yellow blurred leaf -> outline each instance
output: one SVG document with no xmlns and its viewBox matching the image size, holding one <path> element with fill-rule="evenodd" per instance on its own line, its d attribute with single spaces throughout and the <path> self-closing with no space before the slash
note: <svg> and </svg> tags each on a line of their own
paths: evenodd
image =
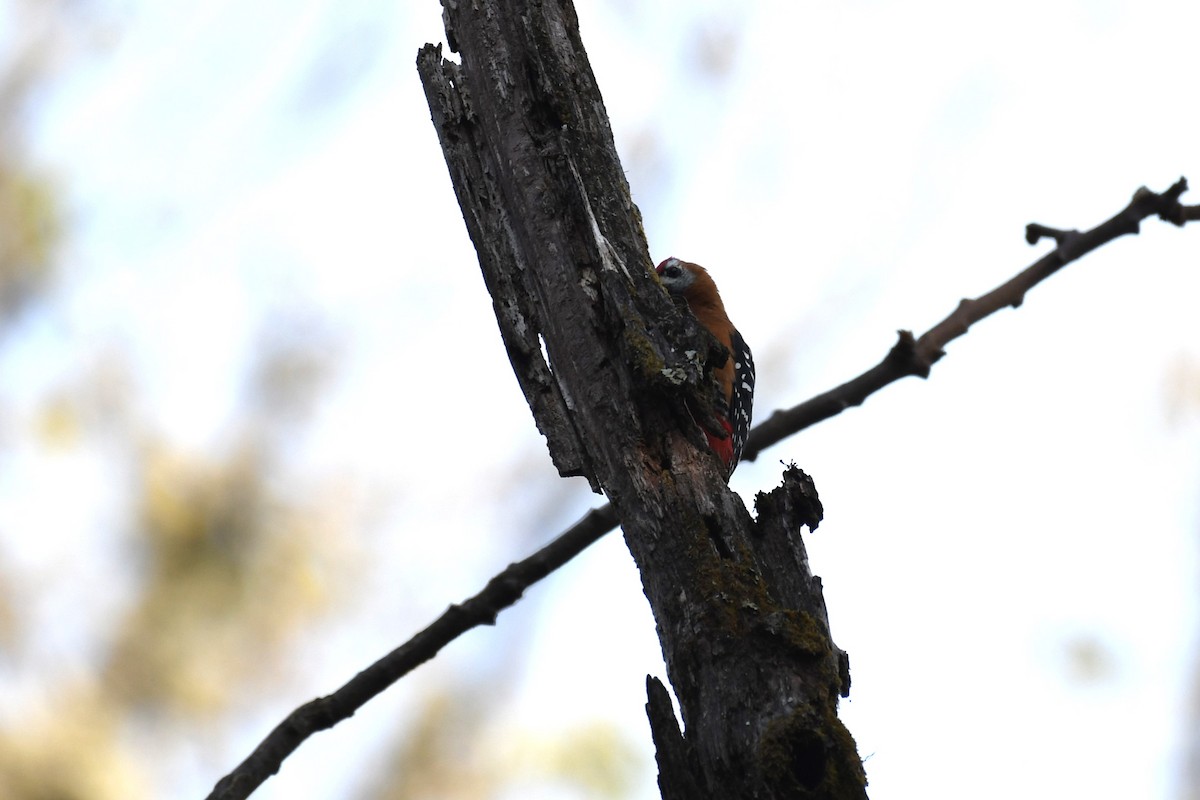
<svg viewBox="0 0 1200 800">
<path fill-rule="evenodd" d="M 285 651 L 291 636 L 328 603 L 329 591 L 311 564 L 322 539 L 321 516 L 313 508 L 291 506 L 269 489 L 268 464 L 252 450 L 244 450 L 223 461 L 211 461 L 153 447 L 145 455 L 141 486 L 141 512 L 135 538 L 143 567 L 144 588 L 119 630 L 106 674 L 108 685 L 129 703 L 150 705 L 185 714 L 210 714 L 223 710 L 231 700 L 252 687 L 277 682 L 286 667 Z"/>
<path fill-rule="evenodd" d="M 18 724 L 0 730 L 0 796 L 7 800 L 136 800 L 149 795 L 136 755 L 120 742 L 119 717 L 91 687 L 61 687 L 53 707 L 26 711 Z"/>
<path fill-rule="evenodd" d="M 36 432 L 40 441 L 47 446 L 58 448 L 67 448 L 78 444 L 82 431 L 82 425 L 78 408 L 65 397 L 56 397 L 47 402 L 39 411 L 36 422 Z"/>
</svg>

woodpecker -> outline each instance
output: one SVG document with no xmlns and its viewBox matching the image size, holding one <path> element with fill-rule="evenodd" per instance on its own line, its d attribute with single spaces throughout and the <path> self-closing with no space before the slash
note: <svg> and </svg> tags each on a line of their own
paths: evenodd
<svg viewBox="0 0 1200 800">
<path fill-rule="evenodd" d="M 751 351 L 738 331 L 729 319 L 714 281 L 706 270 L 697 264 L 670 257 L 661 262 L 655 269 L 668 293 L 683 298 L 694 316 L 730 353 L 723 365 L 713 371 L 717 386 L 713 405 L 714 413 L 725 433 L 725 437 L 701 427 L 711 448 L 724 463 L 726 479 L 732 474 L 740 459 L 751 425 L 755 372 Z"/>
</svg>

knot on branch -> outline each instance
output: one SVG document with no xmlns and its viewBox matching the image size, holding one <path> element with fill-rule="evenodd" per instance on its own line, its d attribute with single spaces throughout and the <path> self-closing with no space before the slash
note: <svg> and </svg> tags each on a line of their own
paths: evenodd
<svg viewBox="0 0 1200 800">
<path fill-rule="evenodd" d="M 1156 193 L 1145 187 L 1141 187 L 1136 191 L 1130 204 L 1131 208 L 1141 203 L 1145 203 L 1163 220 L 1181 227 L 1188 222 L 1200 219 L 1200 206 L 1185 206 L 1180 203 L 1180 196 L 1189 189 L 1186 177 L 1181 177 L 1178 181 L 1162 193 Z"/>
<path fill-rule="evenodd" d="M 1054 228 L 1037 223 L 1030 223 L 1026 226 L 1025 239 L 1032 246 L 1044 238 L 1054 239 L 1061 260 L 1065 263 L 1073 260 L 1072 250 L 1075 243 L 1080 238 L 1080 233 L 1077 229 L 1066 230 Z"/>
<path fill-rule="evenodd" d="M 939 348 L 929 350 L 921 347 L 911 331 L 899 329 L 897 341 L 884 359 L 884 365 L 900 375 L 911 375 L 926 379 L 931 371 L 932 365 L 944 355 L 944 351 Z"/>
<path fill-rule="evenodd" d="M 762 523 L 770 519 L 787 519 L 796 529 L 804 525 L 814 532 L 823 518 L 823 507 L 818 495 L 813 479 L 794 464 L 787 465 L 783 474 L 783 482 L 769 493 L 759 493 L 755 500 L 755 509 Z"/>
</svg>

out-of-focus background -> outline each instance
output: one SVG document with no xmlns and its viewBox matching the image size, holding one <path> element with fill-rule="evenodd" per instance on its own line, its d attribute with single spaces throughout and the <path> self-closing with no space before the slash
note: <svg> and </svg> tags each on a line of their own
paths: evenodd
<svg viewBox="0 0 1200 800">
<path fill-rule="evenodd" d="M 558 480 L 511 374 L 412 65 L 419 45 L 443 40 L 436 1 L 329 0 L 183 3 L 140 0 L 0 0 L 0 798 L 199 798 L 295 705 L 331 690 L 598 503 L 581 481 Z M 836 640 L 852 654 L 853 695 L 842 707 L 877 798 L 1200 798 L 1197 608 L 1200 540 L 1200 232 L 1148 220 L 1141 235 L 1102 248 L 954 343 L 928 383 L 910 379 L 741 467 L 732 485 L 746 500 L 776 484 L 785 459 L 815 476 L 828 518 L 809 540 L 812 566 L 823 577 Z M 993 288 L 1048 248 L 1023 244 L 1025 222 L 1088 228 L 1117 211 L 1143 182 L 1160 191 L 1182 174 L 1200 180 L 1200 112 L 1195 104 L 1200 7 L 1189 0 L 739 4 L 579 0 L 581 24 L 655 259 L 674 253 L 709 265 L 759 364 L 758 416 L 801 401 L 876 363 L 902 328 L 925 330 L 964 298 Z M 536 588 L 491 629 L 472 632 L 343 725 L 304 744 L 256 798 L 656 798 L 643 676 L 664 673 L 652 621 L 621 538 L 613 534 Z"/>
</svg>

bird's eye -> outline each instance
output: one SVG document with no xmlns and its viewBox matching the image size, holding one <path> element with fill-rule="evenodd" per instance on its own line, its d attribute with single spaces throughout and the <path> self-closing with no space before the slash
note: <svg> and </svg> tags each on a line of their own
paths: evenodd
<svg viewBox="0 0 1200 800">
<path fill-rule="evenodd" d="M 682 268 L 675 264 L 670 264 L 664 270 L 664 276 L 672 279 L 680 277 L 682 273 Z"/>
</svg>

